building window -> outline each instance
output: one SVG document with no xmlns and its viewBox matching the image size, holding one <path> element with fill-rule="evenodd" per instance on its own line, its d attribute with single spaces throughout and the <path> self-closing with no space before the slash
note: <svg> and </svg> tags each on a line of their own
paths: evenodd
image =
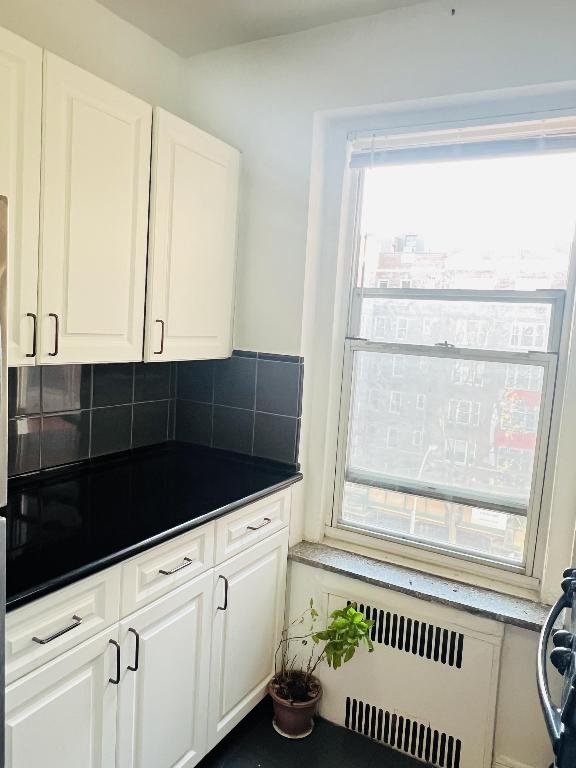
<svg viewBox="0 0 576 768">
<path fill-rule="evenodd" d="M 405 372 L 406 362 L 405 358 L 400 355 L 394 355 L 392 359 L 392 373 L 394 377 L 399 377 L 403 376 Z"/>
<path fill-rule="evenodd" d="M 477 129 L 461 129 L 457 145 L 450 145 L 451 134 L 382 137 L 382 151 L 373 136 L 367 144 L 354 138 L 351 155 L 360 191 L 356 225 L 357 241 L 345 353 L 342 407 L 340 415 L 337 480 L 332 524 L 410 545 L 531 573 L 543 489 L 561 326 L 576 218 L 571 182 L 576 172 L 576 141 L 558 144 L 541 136 L 541 129 L 516 131 L 503 143 L 501 127 Z M 370 391 L 376 387 L 390 395 L 387 403 L 371 409 Z M 402 441 L 402 451 L 382 452 L 383 434 L 388 447 L 398 447 L 399 433 L 413 436 Z M 378 316 L 380 337 L 370 335 Z M 355 514 L 361 497 L 362 515 Z"/>
<path fill-rule="evenodd" d="M 467 400 L 461 400 L 451 399 L 448 403 L 448 421 L 457 424 L 468 426 L 478 426 L 480 422 L 480 410 L 481 406 L 480 402 Z"/>
<path fill-rule="evenodd" d="M 398 391 L 392 391 L 390 394 L 389 409 L 390 414 L 400 414 L 402 403 L 402 393 Z"/>
<path fill-rule="evenodd" d="M 396 341 L 402 341 L 406 340 L 407 336 L 408 320 L 407 318 L 396 318 Z"/>
</svg>

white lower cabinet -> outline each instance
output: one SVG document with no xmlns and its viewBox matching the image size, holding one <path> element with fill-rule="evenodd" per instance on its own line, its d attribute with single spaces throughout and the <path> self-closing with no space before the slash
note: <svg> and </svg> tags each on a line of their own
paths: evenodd
<svg viewBox="0 0 576 768">
<path fill-rule="evenodd" d="M 251 545 L 247 536 L 242 551 L 213 567 L 215 548 L 223 552 L 225 530 L 204 528 L 110 570 L 48 596 L 9 615 L 7 645 L 11 683 L 6 689 L 6 767 L 16 768 L 191 768 L 263 698 L 274 667 L 274 655 L 283 623 L 288 539 L 286 527 Z M 137 593 L 128 602 L 120 600 L 120 594 L 130 595 L 135 587 L 133 565 L 143 584 L 154 583 L 158 573 L 175 584 L 172 589 L 130 614 L 121 606 L 138 604 Z M 206 571 L 183 584 L 174 577 L 175 572 L 191 574 L 187 561 L 200 562 Z M 89 640 L 80 633 L 91 625 L 96 633 Z M 202 534 L 204 543 L 197 553 L 192 545 Z M 254 516 L 272 513 L 255 504 Z M 106 631 L 100 628 L 105 620 L 112 624 Z M 285 499 L 286 491 L 270 499 Z"/>
<path fill-rule="evenodd" d="M 285 529 L 222 564 L 215 569 L 210 686 L 209 749 L 213 746 L 237 724 L 265 695 L 267 684 L 274 670 L 274 656 L 283 623 L 284 611 L 288 535 Z"/>
<path fill-rule="evenodd" d="M 207 708 L 209 675 L 212 573 L 208 572 L 137 612 L 121 623 L 122 669 L 119 691 L 118 746 L 118 766 L 122 768 L 192 768 L 206 753 Z"/>
<path fill-rule="evenodd" d="M 118 634 L 117 627 L 100 634 L 53 660 L 6 688 L 6 768 L 30 768 L 37 766 L 49 768 L 115 768 L 117 709 L 117 687 L 113 682 L 117 672 L 117 646 Z"/>
</svg>

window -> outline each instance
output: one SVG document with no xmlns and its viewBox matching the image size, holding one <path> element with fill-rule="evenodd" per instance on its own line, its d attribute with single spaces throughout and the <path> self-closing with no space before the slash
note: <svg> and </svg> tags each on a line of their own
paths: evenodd
<svg viewBox="0 0 576 768">
<path fill-rule="evenodd" d="M 474 402 L 467 400 L 457 400 L 453 399 L 449 401 L 448 416 L 448 421 L 457 424 L 469 426 L 478 426 L 480 422 L 480 402 Z"/>
<path fill-rule="evenodd" d="M 541 323 L 515 323 L 512 328 L 510 343 L 512 347 L 519 347 L 527 349 L 543 349 L 545 345 L 546 335 L 546 326 Z"/>
<path fill-rule="evenodd" d="M 542 126 L 506 126 L 459 129 L 457 144 L 450 132 L 354 139 L 351 164 L 358 176 L 360 193 L 355 232 L 357 239 L 345 355 L 338 452 L 338 466 L 332 525 L 406 544 L 529 573 L 533 563 L 543 485 L 561 328 L 576 216 L 571 183 L 576 167 L 576 131 L 557 142 L 549 120 L 543 137 Z M 368 408 L 370 389 L 376 385 L 389 394 L 388 407 Z M 387 446 L 397 448 L 402 433 L 402 450 L 383 452 L 380 435 L 387 435 Z M 380 318 L 378 339 L 373 337 L 374 317 Z"/>
<path fill-rule="evenodd" d="M 448 450 L 451 451 L 452 457 L 455 463 L 462 465 L 466 464 L 468 459 L 469 443 L 467 440 L 458 439 L 454 439 L 448 447 Z"/>
<path fill-rule="evenodd" d="M 407 318 L 397 318 L 396 323 L 396 340 L 400 341 L 406 339 L 407 335 L 408 322 Z"/>
<path fill-rule="evenodd" d="M 402 356 L 398 355 L 394 355 L 392 359 L 392 372 L 394 377 L 400 377 L 404 375 L 405 371 L 405 360 Z"/>
</svg>

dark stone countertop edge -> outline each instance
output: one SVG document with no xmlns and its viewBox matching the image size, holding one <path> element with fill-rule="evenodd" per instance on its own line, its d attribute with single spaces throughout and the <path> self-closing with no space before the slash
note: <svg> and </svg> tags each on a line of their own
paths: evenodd
<svg viewBox="0 0 576 768">
<path fill-rule="evenodd" d="M 333 547 L 302 541 L 289 550 L 289 560 L 335 573 L 373 585 L 405 594 L 428 602 L 432 602 L 528 630 L 540 632 L 545 622 L 550 607 L 531 600 L 500 593 L 489 589 L 466 584 L 439 576 L 425 573 Z"/>
<path fill-rule="evenodd" d="M 161 532 L 147 539 L 136 542 L 130 546 L 99 559 L 85 564 L 81 567 L 42 583 L 35 587 L 14 595 L 6 600 L 6 611 L 10 612 L 30 602 L 96 573 L 118 564 L 134 556 L 214 520 L 240 508 L 272 495 L 302 480 L 302 473 L 295 471 L 294 475 L 288 477 L 248 496 L 240 498 L 224 506 L 192 519 L 174 527 Z"/>
</svg>

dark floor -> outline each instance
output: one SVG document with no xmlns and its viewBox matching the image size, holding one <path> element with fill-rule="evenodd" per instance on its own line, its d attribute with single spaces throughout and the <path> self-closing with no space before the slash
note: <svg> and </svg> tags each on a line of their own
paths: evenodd
<svg viewBox="0 0 576 768">
<path fill-rule="evenodd" d="M 199 764 L 198 768 L 422 768 L 422 763 L 350 731 L 318 718 L 313 734 L 301 740 L 291 740 L 283 738 L 274 731 L 271 722 L 272 718 L 271 703 L 267 700 L 260 705 Z"/>
</svg>

